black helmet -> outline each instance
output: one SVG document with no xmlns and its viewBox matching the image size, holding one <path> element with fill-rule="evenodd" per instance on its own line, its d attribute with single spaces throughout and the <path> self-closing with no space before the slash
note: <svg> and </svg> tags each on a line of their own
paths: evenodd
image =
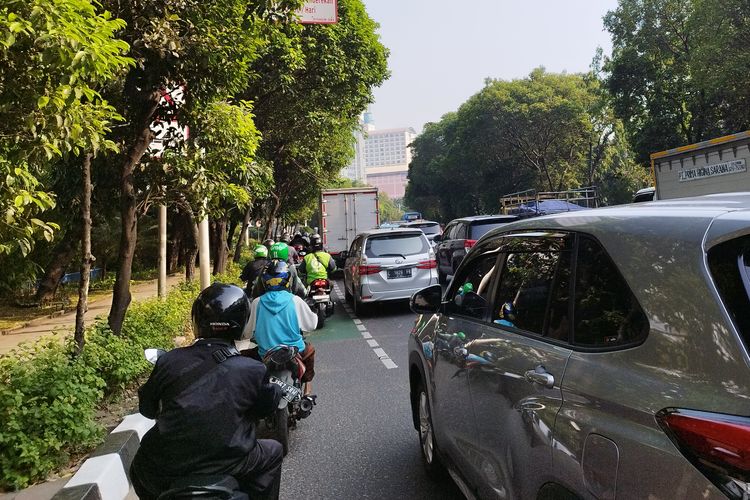
<svg viewBox="0 0 750 500">
<path fill-rule="evenodd" d="M 323 249 L 322 240 L 321 236 L 318 234 L 314 234 L 310 239 L 311 246 L 314 251 L 318 251 Z"/>
<path fill-rule="evenodd" d="M 263 246 L 267 247 L 268 249 L 276 242 L 272 239 L 267 239 L 263 241 Z"/>
<path fill-rule="evenodd" d="M 239 340 L 250 317 L 251 304 L 244 291 L 236 285 L 230 285 L 219 283 L 214 283 L 199 294 L 192 306 L 192 317 L 194 334 L 196 338 L 220 338 L 226 340 Z"/>
</svg>

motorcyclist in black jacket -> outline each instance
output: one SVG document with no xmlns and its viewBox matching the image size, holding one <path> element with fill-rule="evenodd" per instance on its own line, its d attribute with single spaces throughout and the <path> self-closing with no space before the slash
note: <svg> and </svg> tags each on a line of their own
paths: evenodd
<svg viewBox="0 0 750 500">
<path fill-rule="evenodd" d="M 262 273 L 270 261 L 268 257 L 269 253 L 268 248 L 263 245 L 257 245 L 254 250 L 254 259 L 246 264 L 240 275 L 240 280 L 247 283 L 245 290 L 249 298 L 252 294 L 252 290 L 256 280 Z"/>
<path fill-rule="evenodd" d="M 254 420 L 273 414 L 282 394 L 277 386 L 270 384 L 265 364 L 239 355 L 233 341 L 239 340 L 250 316 L 250 303 L 243 290 L 237 286 L 215 283 L 200 293 L 192 308 L 194 332 L 198 340 L 190 347 L 174 349 L 159 358 L 149 379 L 139 390 L 140 413 L 157 421 L 144 437 L 131 467 L 131 477 L 134 489 L 140 499 L 156 499 L 176 478 L 201 475 L 231 475 L 238 481 L 241 490 L 254 498 L 277 498 L 281 475 L 282 447 L 276 440 L 256 440 Z"/>
</svg>

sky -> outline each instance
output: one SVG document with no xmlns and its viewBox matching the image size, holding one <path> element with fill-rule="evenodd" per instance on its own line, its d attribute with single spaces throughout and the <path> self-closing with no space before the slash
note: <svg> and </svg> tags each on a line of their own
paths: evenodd
<svg viewBox="0 0 750 500">
<path fill-rule="evenodd" d="M 616 0 L 364 0 L 368 13 L 380 26 L 381 41 L 390 49 L 389 65 L 391 78 L 374 92 L 375 102 L 371 108 L 377 129 L 412 127 L 420 132 L 424 123 L 438 121 L 443 114 L 455 110 L 467 99 L 482 88 L 486 77 L 507 80 L 526 77 L 535 67 L 543 66 L 549 71 L 574 73 L 588 70 L 597 47 L 602 47 L 607 55 L 611 49 L 610 35 L 603 29 L 602 17 L 617 6 Z"/>
</svg>

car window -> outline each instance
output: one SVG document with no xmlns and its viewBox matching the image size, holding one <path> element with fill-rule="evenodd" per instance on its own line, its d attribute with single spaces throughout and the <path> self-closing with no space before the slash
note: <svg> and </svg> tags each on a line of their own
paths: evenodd
<svg viewBox="0 0 750 500">
<path fill-rule="evenodd" d="M 510 326 L 518 328 L 540 335 L 544 335 L 547 306 L 550 301 L 561 252 L 512 252 L 507 254 L 497 294 L 497 309 L 494 313 L 493 322 L 502 326 Z M 562 321 L 559 317 L 558 323 Z"/>
<path fill-rule="evenodd" d="M 421 233 L 400 233 L 371 236 L 366 240 L 365 249 L 365 255 L 370 258 L 383 257 L 394 257 L 415 255 L 429 252 L 429 244 L 424 235 Z"/>
<path fill-rule="evenodd" d="M 454 314 L 484 320 L 489 302 L 493 278 L 497 270 L 497 253 L 491 253 L 475 259 L 470 263 L 462 268 L 460 272 L 453 281 L 449 306 L 450 312 Z"/>
<path fill-rule="evenodd" d="M 443 240 L 447 240 L 454 239 L 453 237 L 457 224 L 455 223 L 449 223 L 446 227 L 444 231 L 444 235 Z"/>
<path fill-rule="evenodd" d="M 485 222 L 476 222 L 471 226 L 471 230 L 470 239 L 478 240 L 488 232 L 496 228 L 506 224 L 506 222 L 489 221 Z"/>
<path fill-rule="evenodd" d="M 588 347 L 607 347 L 637 342 L 645 338 L 648 331 L 648 319 L 614 263 L 599 243 L 591 238 L 583 236 L 579 240 L 576 270 L 574 324 L 574 345 Z"/>
<path fill-rule="evenodd" d="M 725 242 L 709 250 L 708 255 L 709 268 L 722 300 L 746 346 L 750 348 L 750 237 L 747 236 Z"/>
<path fill-rule="evenodd" d="M 414 228 L 418 228 L 426 234 L 440 234 L 440 228 L 439 224 L 435 223 L 418 223 L 416 224 L 411 224 L 408 226 Z"/>
<path fill-rule="evenodd" d="M 451 239 L 466 239 L 466 237 L 468 225 L 467 223 L 462 222 L 457 225 L 457 226 L 454 232 L 453 238 Z"/>
</svg>

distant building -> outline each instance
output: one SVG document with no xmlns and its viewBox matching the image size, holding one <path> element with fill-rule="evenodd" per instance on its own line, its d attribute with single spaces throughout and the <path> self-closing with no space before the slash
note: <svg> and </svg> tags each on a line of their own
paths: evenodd
<svg viewBox="0 0 750 500">
<path fill-rule="evenodd" d="M 380 130 L 375 129 L 371 113 L 367 112 L 363 116 L 361 123 L 361 132 L 355 133 L 355 157 L 350 165 L 342 171 L 342 176 L 349 179 L 364 182 L 369 185 L 377 187 L 393 199 L 403 198 L 407 181 L 408 167 L 411 160 L 411 150 L 409 146 L 417 134 L 413 128 L 404 128 Z"/>
<path fill-rule="evenodd" d="M 370 132 L 365 141 L 365 161 L 367 180 L 367 184 L 377 187 L 393 199 L 403 198 L 407 182 L 408 168 L 411 158 L 411 151 L 410 146 L 417 134 L 413 128 L 400 128 L 398 129 L 376 130 Z"/>
</svg>

